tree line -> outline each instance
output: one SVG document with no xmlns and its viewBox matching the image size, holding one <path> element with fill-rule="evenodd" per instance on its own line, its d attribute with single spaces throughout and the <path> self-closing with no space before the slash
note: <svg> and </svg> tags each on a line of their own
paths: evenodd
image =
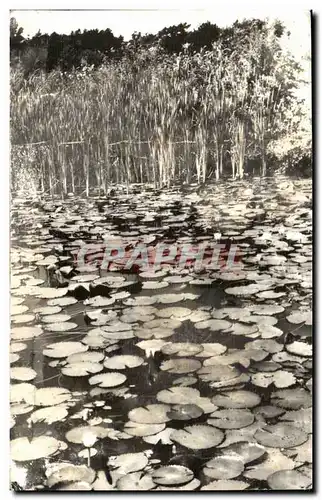
<svg viewBox="0 0 322 500">
<path fill-rule="evenodd" d="M 199 53 L 203 50 L 211 50 L 214 43 L 221 42 L 228 51 L 233 51 L 236 47 L 236 43 L 248 38 L 254 30 L 260 32 L 266 30 L 266 22 L 258 19 L 237 21 L 230 27 L 222 28 L 208 21 L 203 23 L 194 30 L 190 30 L 190 25 L 186 23 L 166 27 L 155 34 L 143 34 L 135 31 L 128 42 L 122 36 L 116 37 L 110 28 L 103 30 L 94 29 L 73 31 L 69 34 L 59 34 L 55 32 L 48 34 L 44 34 L 39 30 L 34 36 L 25 38 L 23 34 L 23 28 L 19 27 L 14 17 L 10 19 L 10 49 L 12 63 L 20 61 L 24 67 L 26 73 L 39 69 L 44 69 L 48 72 L 58 68 L 64 71 L 69 71 L 85 65 L 97 67 L 105 63 L 109 60 L 116 60 L 134 53 L 142 48 L 147 49 L 157 46 L 167 55 L 180 54 L 185 48 L 190 54 Z M 274 27 L 274 37 L 279 38 L 285 33 L 285 27 L 277 20 Z"/>
</svg>

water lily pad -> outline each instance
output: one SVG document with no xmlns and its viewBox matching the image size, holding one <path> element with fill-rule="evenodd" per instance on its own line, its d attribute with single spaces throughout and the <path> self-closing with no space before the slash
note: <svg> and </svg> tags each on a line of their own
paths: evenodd
<svg viewBox="0 0 322 500">
<path fill-rule="evenodd" d="M 52 437 L 46 436 L 38 436 L 29 441 L 27 437 L 22 437 L 15 439 L 10 443 L 11 455 L 11 459 L 15 461 L 20 462 L 34 460 L 50 456 L 59 450 L 61 442 Z"/>
<path fill-rule="evenodd" d="M 195 355 L 199 353 L 203 350 L 203 346 L 199 344 L 195 344 L 187 342 L 188 343 L 168 343 L 164 345 L 161 349 L 162 353 L 170 356 L 175 355 L 180 357 L 189 356 Z"/>
<path fill-rule="evenodd" d="M 302 363 L 303 361 L 302 357 L 298 356 L 295 356 L 285 351 L 283 351 L 281 352 L 275 353 L 272 357 L 272 361 L 278 363 L 285 363 L 289 362 Z"/>
<path fill-rule="evenodd" d="M 18 315 L 20 315 L 24 313 L 29 310 L 29 307 L 25 305 L 17 305 L 11 304 L 11 308 L 10 310 L 11 316 Z"/>
<path fill-rule="evenodd" d="M 76 353 L 69 355 L 67 359 L 67 363 L 73 364 L 71 363 L 87 362 L 98 363 L 104 359 L 104 354 L 99 352 L 93 352 L 85 351 L 87 352 L 82 352 Z"/>
<path fill-rule="evenodd" d="M 62 308 L 58 306 L 44 306 L 46 307 L 41 307 L 34 309 L 34 312 L 39 314 L 43 316 L 46 315 L 55 315 L 61 312 L 62 310 Z"/>
<path fill-rule="evenodd" d="M 283 345 L 279 343 L 274 340 L 268 339 L 258 339 L 251 342 L 246 343 L 244 347 L 246 351 L 247 350 L 254 349 L 259 350 L 263 350 L 270 353 L 275 353 L 279 352 L 283 350 Z"/>
<path fill-rule="evenodd" d="M 117 320 L 110 323 L 111 324 L 102 327 L 101 330 L 106 333 L 111 333 L 109 334 L 127 331 L 132 331 L 133 326 Z"/>
<path fill-rule="evenodd" d="M 69 363 L 63 367 L 61 371 L 63 375 L 73 377 L 79 377 L 88 376 L 92 374 L 98 373 L 104 369 L 102 364 L 89 361 L 85 362 L 79 362 Z"/>
<path fill-rule="evenodd" d="M 71 316 L 67 314 L 51 314 L 46 316 L 42 316 L 41 320 L 45 323 L 61 323 L 69 320 L 70 318 L 71 320 Z"/>
<path fill-rule="evenodd" d="M 77 299 L 76 299 L 72 297 L 61 297 L 63 298 L 52 299 L 47 301 L 48 306 L 58 306 L 62 307 L 75 304 L 76 302 L 77 304 Z"/>
<path fill-rule="evenodd" d="M 160 367 L 161 371 L 166 371 L 170 373 L 179 374 L 189 373 L 194 372 L 200 369 L 202 365 L 198 360 L 187 358 L 174 358 L 176 359 L 171 359 L 162 363 Z"/>
<path fill-rule="evenodd" d="M 99 276 L 95 274 L 86 274 L 82 275 L 78 275 L 71 278 L 72 281 L 76 281 L 79 283 L 84 283 L 93 281 L 98 278 L 99 278 Z"/>
<path fill-rule="evenodd" d="M 167 389 L 161 391 L 157 393 L 157 400 L 163 403 L 170 404 L 195 404 L 201 408 L 206 413 L 210 413 L 217 408 L 208 398 L 200 397 L 200 392 L 196 389 L 188 387 L 174 386 Z"/>
<path fill-rule="evenodd" d="M 108 466 L 114 469 L 118 469 L 115 471 L 123 475 L 139 471 L 145 468 L 148 464 L 148 460 L 147 456 L 143 451 L 138 453 L 127 453 L 115 456 L 109 457 L 108 462 Z"/>
<path fill-rule="evenodd" d="M 101 334 L 104 339 L 106 339 L 110 341 L 113 340 L 117 341 L 118 340 L 126 340 L 134 337 L 134 334 L 131 328 L 127 329 L 127 324 L 123 323 L 124 328 L 125 329 L 121 330 L 116 329 L 115 331 L 106 330 L 107 327 L 103 326 Z"/>
<path fill-rule="evenodd" d="M 145 474 L 145 476 L 143 472 L 133 472 L 122 477 L 117 481 L 116 486 L 116 490 L 139 491 L 148 491 L 155 488 L 156 485 L 149 474 Z"/>
<path fill-rule="evenodd" d="M 216 405 L 220 407 L 234 409 L 248 408 L 252 408 L 256 406 L 261 402 L 261 398 L 259 395 L 249 391 L 231 391 L 229 392 L 225 392 L 218 394 L 212 398 L 212 402 Z"/>
<path fill-rule="evenodd" d="M 143 306 L 152 305 L 156 303 L 157 301 L 157 297 L 153 296 L 136 296 L 138 297 L 129 298 L 123 301 L 123 303 L 127 306 Z"/>
<path fill-rule="evenodd" d="M 177 486 L 171 485 L 173 486 L 158 486 L 157 490 L 160 491 L 193 491 L 200 487 L 200 481 L 196 478 L 193 479 L 193 480 L 183 485 Z"/>
<path fill-rule="evenodd" d="M 196 405 L 194 404 L 181 404 L 177 405 L 174 405 L 171 410 L 167 412 L 167 415 L 170 419 L 175 420 L 182 420 L 184 421 L 198 418 L 204 413 L 202 409 Z"/>
<path fill-rule="evenodd" d="M 290 456 L 295 458 L 297 462 L 308 463 L 312 464 L 313 460 L 313 447 L 312 436 L 309 436 L 309 439 L 304 443 L 294 448 L 289 450 L 290 451 L 292 455 Z M 308 476 L 311 477 L 311 474 Z"/>
<path fill-rule="evenodd" d="M 189 375 L 187 376 L 180 377 L 174 380 L 173 383 L 175 385 L 184 386 L 188 386 L 196 384 L 198 381 L 198 379 L 193 376 Z"/>
<path fill-rule="evenodd" d="M 83 483 L 89 485 L 94 481 L 95 477 L 95 472 L 94 470 L 83 465 L 60 464 L 54 468 L 51 466 L 47 472 L 47 481 L 48 487 L 52 487 L 59 483 L 67 483 L 71 482 L 77 484 L 78 482 Z M 71 489 L 74 490 L 74 488 Z"/>
<path fill-rule="evenodd" d="M 88 349 L 90 347 L 95 349 L 97 348 L 101 348 L 103 349 L 110 345 L 110 343 L 109 339 L 105 339 L 103 336 L 97 335 L 86 335 L 86 336 L 82 338 L 82 343 L 86 345 Z M 116 339 L 115 342 L 117 342 Z"/>
<path fill-rule="evenodd" d="M 59 387 L 45 387 L 37 389 L 34 395 L 34 404 L 37 406 L 52 406 L 57 405 L 63 403 L 72 399 L 72 393 L 67 389 Z"/>
<path fill-rule="evenodd" d="M 31 314 L 20 314 L 22 315 L 17 315 L 12 317 L 11 322 L 17 324 L 30 323 L 34 321 L 35 319 L 35 315 Z"/>
<path fill-rule="evenodd" d="M 148 329 L 154 330 L 159 329 L 172 330 L 172 331 L 180 327 L 182 323 L 179 319 L 175 318 L 162 318 L 164 319 L 158 318 L 160 319 L 155 319 L 145 323 L 144 327 Z"/>
<path fill-rule="evenodd" d="M 269 291 L 265 291 L 258 293 L 257 292 L 257 297 L 261 299 L 276 299 L 281 297 L 285 295 L 285 292 L 275 292 L 271 290 L 267 290 Z"/>
<path fill-rule="evenodd" d="M 15 342 L 10 344 L 10 351 L 11 353 L 15 353 L 20 352 L 26 349 L 27 348 L 27 344 L 23 343 Z"/>
<path fill-rule="evenodd" d="M 171 465 L 167 466 L 161 467 L 152 473 L 152 478 L 155 483 L 162 485 L 181 485 L 189 482 L 193 479 L 194 475 L 192 471 L 186 467 L 177 465 Z"/>
<path fill-rule="evenodd" d="M 293 342 L 293 343 L 286 345 L 286 350 L 290 353 L 296 355 L 305 357 L 309 357 L 312 356 L 312 345 L 310 345 L 304 342 L 298 341 Z"/>
<path fill-rule="evenodd" d="M 281 365 L 272 361 L 261 361 L 253 364 L 253 368 L 256 370 L 263 372 L 268 372 L 268 373 L 272 372 L 276 372 L 277 370 L 281 368 Z"/>
<path fill-rule="evenodd" d="M 15 353 L 10 353 L 9 356 L 9 360 L 10 364 L 12 364 L 16 362 L 20 359 L 20 355 L 19 355 Z"/>
<path fill-rule="evenodd" d="M 198 357 L 207 358 L 209 357 L 218 356 L 225 353 L 227 351 L 227 347 L 219 343 L 203 343 L 199 345 L 203 346 L 201 347 L 204 349 L 195 355 Z"/>
<path fill-rule="evenodd" d="M 277 338 L 282 336 L 284 332 L 280 329 L 274 326 L 270 325 L 259 325 L 258 331 L 260 334 L 261 338 L 266 339 Z"/>
<path fill-rule="evenodd" d="M 146 323 L 153 320 L 154 319 L 154 315 L 145 315 L 139 312 L 130 312 L 132 313 L 127 313 L 122 315 L 120 318 L 121 321 L 129 324 L 134 323 L 141 322 Z"/>
<path fill-rule="evenodd" d="M 168 416 L 168 412 L 170 411 L 171 407 L 167 405 L 163 404 L 152 404 L 145 407 L 139 407 L 134 409 L 129 412 L 128 417 L 131 421 L 136 422 L 142 424 L 157 424 L 164 423 L 170 420 L 171 417 Z"/>
<path fill-rule="evenodd" d="M 11 329 L 11 339 L 14 340 L 28 340 L 37 337 L 43 333 L 43 331 L 40 327 L 36 326 L 23 326 L 21 327 L 15 327 Z"/>
<path fill-rule="evenodd" d="M 83 444 L 86 446 L 92 446 L 97 440 L 105 438 L 109 435 L 110 429 L 104 427 L 96 426 L 80 426 L 74 428 L 70 430 L 66 433 L 66 439 L 70 442 L 77 444 Z"/>
<path fill-rule="evenodd" d="M 12 416 L 22 415 L 23 414 L 30 413 L 33 409 L 33 405 L 31 405 L 27 403 L 22 403 L 18 404 L 11 404 L 10 408 L 10 412 Z"/>
<path fill-rule="evenodd" d="M 146 442 L 150 444 L 155 444 L 153 445 L 160 443 L 166 445 L 174 444 L 173 443 L 172 439 L 171 441 L 171 436 L 174 429 L 170 427 L 166 427 L 165 429 L 158 433 L 150 436 L 144 436 L 143 439 Z"/>
<path fill-rule="evenodd" d="M 89 384 L 92 385 L 98 385 L 103 388 L 108 387 L 115 387 L 120 385 L 124 383 L 127 378 L 125 375 L 117 372 L 108 372 L 110 373 L 105 373 L 97 375 L 94 376 L 89 379 Z"/>
<path fill-rule="evenodd" d="M 24 301 L 24 297 L 11 297 L 10 300 L 11 305 L 14 306 L 22 304 Z"/>
<path fill-rule="evenodd" d="M 67 288 L 56 288 L 42 287 L 38 287 L 37 292 L 37 296 L 40 298 L 49 299 L 60 298 L 66 295 L 68 290 Z M 56 303 L 57 304 L 48 304 L 51 305 L 61 305 Z"/>
<path fill-rule="evenodd" d="M 312 378 L 308 380 L 305 385 L 308 390 L 312 393 L 313 387 L 313 383 Z"/>
<path fill-rule="evenodd" d="M 199 310 L 196 310 L 192 311 L 188 319 L 193 323 L 199 323 L 207 320 L 210 319 L 210 313 L 206 311 Z"/>
<path fill-rule="evenodd" d="M 255 437 L 258 443 L 268 447 L 279 448 L 291 448 L 295 446 L 299 445 L 305 442 L 308 438 L 307 434 L 303 431 L 291 425 L 284 423 L 279 423 L 279 424 L 268 426 L 261 430 L 259 430 L 255 433 Z"/>
<path fill-rule="evenodd" d="M 136 423 L 138 422 L 128 421 L 124 426 L 124 432 L 132 436 L 137 436 L 141 437 L 146 436 L 150 436 L 159 433 L 165 429 L 165 425 L 164 423 L 156 424 Z"/>
<path fill-rule="evenodd" d="M 209 329 L 212 331 L 217 331 L 226 330 L 231 327 L 231 323 L 225 320 L 214 319 L 210 319 L 208 320 L 207 320 L 195 323 L 195 328 L 198 329 Z"/>
<path fill-rule="evenodd" d="M 312 423 L 313 413 L 312 408 L 304 408 L 292 411 L 288 411 L 280 417 L 280 420 L 283 421 L 289 422 L 293 425 L 303 430 L 308 433 L 312 433 Z"/>
<path fill-rule="evenodd" d="M 156 315 L 162 318 L 177 318 L 183 321 L 188 320 L 191 313 L 191 310 L 187 308 L 181 307 L 167 307 L 169 308 L 165 308 L 158 310 L 156 310 Z"/>
<path fill-rule="evenodd" d="M 222 455 L 223 456 L 218 456 L 206 463 L 203 469 L 203 473 L 207 476 L 213 479 L 232 479 L 238 477 L 244 470 L 244 463 L 242 459 L 238 456 L 226 455 L 228 456 Z"/>
<path fill-rule="evenodd" d="M 31 368 L 25 367 L 15 367 L 10 369 L 10 378 L 21 381 L 28 381 L 32 380 L 37 377 L 37 372 Z"/>
<path fill-rule="evenodd" d="M 297 409 L 310 407 L 312 404 L 312 400 L 311 396 L 309 392 L 302 388 L 296 388 L 292 389 L 286 389 L 273 392 L 271 396 L 271 400 L 274 405 L 287 409 Z"/>
<path fill-rule="evenodd" d="M 35 315 L 31 314 L 23 314 L 14 316 L 11 318 L 11 322 L 17 324 L 30 323 L 34 321 L 35 319 Z"/>
<path fill-rule="evenodd" d="M 225 410 L 219 410 L 211 413 L 210 417 L 207 421 L 207 423 L 215 427 L 222 429 L 239 429 L 251 425 L 254 421 L 254 416 L 250 411 L 241 409 L 229 409 Z"/>
<path fill-rule="evenodd" d="M 270 489 L 275 490 L 295 490 L 293 491 L 303 490 L 307 489 L 312 486 L 312 482 L 310 478 L 303 474 L 295 470 L 280 470 L 268 476 L 267 481 Z"/>
<path fill-rule="evenodd" d="M 227 480 L 221 479 L 223 480 L 219 480 L 213 481 L 206 485 L 201 488 L 201 491 L 241 491 L 247 489 L 249 486 L 249 484 L 243 481 L 237 480 Z"/>
<path fill-rule="evenodd" d="M 131 355 L 117 355 L 119 356 L 109 357 L 111 358 L 106 358 L 104 362 L 104 367 L 108 369 L 125 370 L 123 369 L 133 368 L 137 367 L 143 364 L 144 361 L 142 357 Z"/>
<path fill-rule="evenodd" d="M 251 295 L 257 294 L 260 290 L 259 286 L 254 284 L 249 285 L 236 287 L 229 287 L 225 289 L 225 293 L 236 296 L 241 297 L 247 297 Z"/>
<path fill-rule="evenodd" d="M 198 370 L 198 377 L 202 380 L 206 382 L 225 382 L 235 378 L 239 376 L 240 372 L 235 368 L 231 366 L 220 365 L 218 366 L 213 365 L 209 366 L 204 366 Z"/>
<path fill-rule="evenodd" d="M 257 305 L 253 305 L 249 306 L 249 310 L 252 314 L 263 315 L 275 315 L 281 313 L 285 310 L 283 306 L 277 305 L 259 304 Z"/>
<path fill-rule="evenodd" d="M 115 297 L 108 298 L 106 297 L 99 296 L 95 296 L 84 301 L 84 305 L 90 305 L 93 307 L 103 307 L 101 308 L 107 307 L 115 303 Z"/>
<path fill-rule="evenodd" d="M 261 463 L 252 466 L 248 466 L 247 470 L 243 473 L 244 477 L 251 479 L 256 479 L 262 481 L 266 480 L 271 474 L 279 470 L 288 469 L 293 469 L 295 466 L 295 462 L 291 459 L 285 456 L 279 449 L 271 448 L 267 448 L 267 457 Z"/>
<path fill-rule="evenodd" d="M 249 443 L 245 441 L 243 442 L 239 442 L 232 444 L 228 447 L 222 448 L 222 451 L 225 456 L 227 455 L 240 456 L 245 465 L 253 462 L 264 456 L 266 452 L 266 448 L 256 443 Z"/>
<path fill-rule="evenodd" d="M 234 323 L 229 329 L 229 333 L 233 335 L 238 335 L 247 336 L 255 334 L 259 331 L 259 329 L 257 325 L 244 324 L 240 323 Z"/>
<path fill-rule="evenodd" d="M 265 406 L 261 406 L 254 409 L 254 412 L 257 416 L 257 414 L 261 415 L 266 419 L 276 418 L 286 412 L 285 411 L 285 410 L 272 405 L 263 405 Z"/>
<path fill-rule="evenodd" d="M 47 324 L 44 325 L 46 330 L 52 332 L 66 332 L 74 329 L 78 327 L 77 323 L 69 322 L 70 321 L 65 321 L 65 322 L 58 323 L 60 322 L 55 323 L 51 323 Z"/>
<path fill-rule="evenodd" d="M 258 325 L 259 326 L 274 326 L 278 321 L 278 319 L 272 316 L 256 315 L 251 315 L 249 316 L 245 316 L 242 320 L 243 322 L 248 323 L 254 323 Z"/>
<path fill-rule="evenodd" d="M 19 403 L 23 402 L 29 404 L 34 405 L 34 401 L 35 393 L 36 389 L 35 386 L 29 383 L 22 383 L 20 384 L 15 384 L 11 385 L 10 390 L 10 402 L 13 403 Z"/>
<path fill-rule="evenodd" d="M 67 342 L 60 342 L 54 343 L 47 345 L 43 352 L 45 356 L 52 358 L 64 358 L 76 353 L 80 353 L 84 352 L 88 350 L 88 346 L 86 346 L 80 342 L 71 342 L 65 341 Z"/>
<path fill-rule="evenodd" d="M 260 387 L 269 387 L 272 383 L 278 388 L 285 388 L 295 384 L 296 383 L 296 379 L 292 373 L 284 370 L 278 370 L 272 373 L 266 372 L 262 372 L 252 375 L 251 379 L 253 384 Z"/>
<path fill-rule="evenodd" d="M 227 317 L 228 317 L 233 320 L 245 321 L 246 319 L 250 317 L 250 312 L 247 308 L 227 307 L 226 308 L 216 309 L 212 311 L 212 317 L 218 319 L 223 319 Z"/>
<path fill-rule="evenodd" d="M 173 329 L 167 328 L 153 328 L 149 329 L 144 327 L 145 328 L 137 328 L 134 333 L 136 337 L 140 338 L 141 339 L 161 339 L 166 338 L 172 336 L 174 332 Z"/>
<path fill-rule="evenodd" d="M 31 414 L 30 419 L 33 423 L 41 422 L 45 422 L 46 424 L 50 425 L 54 422 L 63 421 L 68 414 L 67 409 L 63 406 L 51 406 L 47 407 L 41 408 L 35 411 Z"/>
<path fill-rule="evenodd" d="M 233 365 L 237 363 L 247 368 L 249 367 L 250 363 L 251 356 L 249 356 L 249 353 L 244 350 L 235 350 L 233 351 L 228 351 L 223 355 L 210 357 L 203 362 L 203 366 L 214 366 L 218 368 L 220 366 L 226 366 Z"/>
<path fill-rule="evenodd" d="M 157 282 L 159 281 L 146 281 L 142 283 L 142 289 L 147 290 L 161 289 L 167 287 L 169 284 L 167 282 L 163 281 Z"/>
<path fill-rule="evenodd" d="M 158 302 L 162 304 L 168 304 L 180 302 L 183 300 L 183 294 L 163 294 L 158 296 Z M 165 284 L 168 285 L 168 284 L 169 283 Z"/>
<path fill-rule="evenodd" d="M 219 430 L 211 426 L 205 425 L 194 425 L 192 426 L 188 426 L 183 429 L 176 430 L 172 433 L 171 438 L 174 441 L 187 448 L 195 450 L 199 450 L 211 448 L 216 446 L 224 439 L 224 434 Z"/>
<path fill-rule="evenodd" d="M 83 459 L 88 459 L 88 456 L 92 457 L 96 456 L 98 452 L 97 449 L 93 448 L 85 448 L 79 452 L 78 453 L 78 457 L 82 458 Z"/>
<path fill-rule="evenodd" d="M 303 312 L 301 311 L 297 311 L 286 317 L 286 318 L 290 323 L 294 324 L 298 324 L 302 323 L 306 325 L 311 326 L 312 324 L 312 312 L 310 311 Z"/>
</svg>

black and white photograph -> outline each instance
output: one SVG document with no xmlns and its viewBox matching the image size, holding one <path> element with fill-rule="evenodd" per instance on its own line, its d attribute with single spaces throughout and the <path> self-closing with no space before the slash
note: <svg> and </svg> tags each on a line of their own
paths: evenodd
<svg viewBox="0 0 322 500">
<path fill-rule="evenodd" d="M 10 428 L 9 489 L 14 492 L 78 491 L 93 492 L 253 492 L 314 491 L 312 415 L 313 386 L 312 347 L 313 164 L 312 83 L 314 12 L 308 8 L 262 9 L 201 7 L 189 8 L 107 9 L 10 9 L 7 16 L 10 90 L 10 342 L 10 392 Z"/>
</svg>

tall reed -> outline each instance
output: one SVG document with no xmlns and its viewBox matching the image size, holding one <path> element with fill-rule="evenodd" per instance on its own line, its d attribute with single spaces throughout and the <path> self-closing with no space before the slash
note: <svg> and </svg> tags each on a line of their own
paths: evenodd
<svg viewBox="0 0 322 500">
<path fill-rule="evenodd" d="M 276 127 L 283 133 L 282 94 L 281 89 L 283 74 L 282 62 L 270 76 L 265 73 L 265 64 L 260 67 L 258 60 L 264 41 L 254 37 L 246 51 L 227 52 L 219 42 L 212 50 L 194 54 L 184 53 L 174 56 L 165 56 L 160 49 L 139 51 L 134 58 L 127 58 L 96 69 L 86 68 L 66 74 L 56 70 L 48 74 L 37 72 L 24 81 L 18 69 L 11 71 L 11 119 L 12 171 L 26 167 L 16 160 L 15 148 L 27 148 L 35 157 L 30 164 L 38 186 L 45 192 L 67 194 L 72 191 L 90 195 L 93 188 L 106 192 L 112 184 L 151 183 L 158 187 L 180 182 L 205 182 L 210 178 L 218 180 L 224 175 L 243 177 L 248 159 L 261 156 L 261 175 L 266 175 L 267 149 Z"/>
</svg>

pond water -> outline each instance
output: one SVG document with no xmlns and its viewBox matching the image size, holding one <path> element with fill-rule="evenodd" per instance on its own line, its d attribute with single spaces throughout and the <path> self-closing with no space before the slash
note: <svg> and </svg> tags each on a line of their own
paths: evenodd
<svg viewBox="0 0 322 500">
<path fill-rule="evenodd" d="M 11 208 L 11 482 L 15 490 L 69 489 L 74 490 L 259 490 L 310 489 L 312 485 L 311 393 L 312 389 L 312 202 L 311 181 L 283 179 L 234 181 L 202 188 L 157 190 L 132 187 L 128 190 L 116 189 L 106 198 L 40 199 L 13 197 Z M 183 245 L 224 245 L 220 260 L 197 270 L 192 258 L 183 269 L 178 264 L 178 258 L 155 269 L 147 268 L 137 262 L 126 271 L 116 260 L 108 270 L 102 269 L 104 243 L 117 240 L 130 253 L 142 242 L 152 253 L 159 243 L 178 246 L 178 256 Z M 85 244 L 98 244 L 85 265 L 74 257 Z M 232 247 L 237 248 L 234 268 L 229 268 L 226 255 Z"/>
</svg>

